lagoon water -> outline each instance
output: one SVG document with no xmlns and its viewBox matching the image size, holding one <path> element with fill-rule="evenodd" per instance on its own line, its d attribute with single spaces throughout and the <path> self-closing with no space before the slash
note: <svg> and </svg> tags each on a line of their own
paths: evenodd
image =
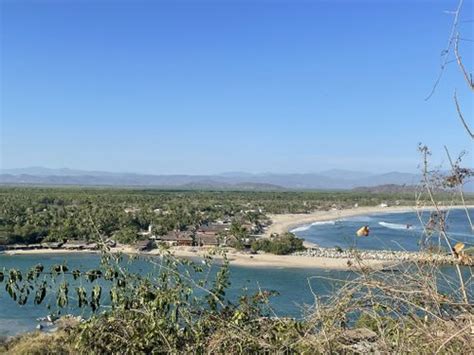
<svg viewBox="0 0 474 355">
<path fill-rule="evenodd" d="M 314 300 L 313 292 L 319 296 L 330 295 L 339 284 L 324 277 L 345 280 L 355 275 L 350 272 L 318 269 L 262 268 L 240 267 L 231 266 L 230 285 L 227 295 L 234 303 L 245 288 L 250 295 L 260 288 L 277 291 L 279 295 L 271 298 L 271 306 L 277 315 L 283 316 L 302 317 L 304 305 L 312 305 Z M 417 250 L 421 230 L 420 223 L 414 213 L 399 213 L 395 214 L 381 214 L 358 217 L 300 227 L 294 231 L 297 235 L 325 247 L 339 246 L 345 248 L 355 245 L 359 248 L 368 249 Z M 37 324 L 37 318 L 46 316 L 54 310 L 54 300 L 48 298 L 43 306 L 34 306 L 30 300 L 25 306 L 18 306 L 4 291 L 4 284 L 0 284 L 0 336 L 7 336 L 34 329 Z M 47 269 L 54 265 L 66 262 L 70 270 L 76 269 L 87 270 L 95 268 L 99 265 L 99 256 L 93 254 L 21 255 L 11 256 L 0 253 L 0 269 L 16 268 L 25 271 L 39 263 Z M 474 236 L 468 225 L 464 211 L 456 210 L 449 213 L 450 236 L 454 241 L 458 240 L 470 245 L 474 244 Z M 147 273 L 151 267 L 147 261 L 134 261 L 131 267 L 134 272 Z M 354 234 L 360 225 L 368 224 L 371 230 L 370 237 L 354 239 Z M 81 315 L 84 311 L 77 308 L 72 298 L 69 308 L 62 313 Z M 48 303 L 53 305 L 51 310 L 46 307 Z M 413 225 L 407 229 L 406 224 Z M 474 210 L 469 211 L 472 217 Z M 103 303 L 107 303 L 106 298 Z"/>
<path fill-rule="evenodd" d="M 296 235 L 322 247 L 334 247 L 338 246 L 344 249 L 351 247 L 356 247 L 360 249 L 389 250 L 399 250 L 416 251 L 420 249 L 419 243 L 423 232 L 423 228 L 417 215 L 413 212 L 407 213 L 384 213 L 346 218 L 332 221 L 318 222 L 292 229 Z M 474 233 L 471 229 L 465 211 L 461 209 L 449 210 L 447 217 L 448 235 L 452 243 L 461 242 L 465 243 L 466 247 L 474 245 Z M 368 237 L 356 237 L 356 231 L 363 225 L 369 225 L 370 233 Z M 430 212 L 424 212 L 421 216 L 423 223 L 428 223 Z M 433 244 L 438 245 L 438 236 L 434 234 L 432 240 Z M 468 209 L 469 215 L 474 221 L 474 209 Z"/>
<path fill-rule="evenodd" d="M 315 269 L 256 268 L 240 267 L 231 267 L 230 274 L 231 285 L 227 292 L 229 299 L 234 302 L 243 291 L 252 294 L 257 292 L 259 288 L 276 291 L 280 294 L 271 298 L 271 306 L 277 315 L 299 317 L 303 316 L 303 306 L 312 305 L 314 300 L 311 290 L 321 296 L 331 294 L 338 283 L 316 278 L 319 276 L 336 278 L 344 280 L 351 276 L 350 272 Z M 29 302 L 23 306 L 16 304 L 4 291 L 3 287 L 0 283 L 0 332 L 0 336 L 7 336 L 33 330 L 38 323 L 36 318 L 48 316 L 51 312 L 46 305 L 50 302 L 55 310 L 53 299 L 46 299 L 45 305 L 37 306 Z M 0 268 L 15 268 L 26 271 L 40 262 L 47 269 L 53 265 L 66 262 L 70 270 L 76 269 L 87 270 L 93 269 L 99 265 L 99 256 L 91 254 L 45 255 L 22 255 L 10 256 L 0 253 Z M 143 273 L 150 271 L 151 265 L 144 260 L 140 261 L 134 261 L 133 270 Z M 87 315 L 75 306 L 76 301 L 72 299 L 70 307 L 63 314 Z M 212 270 L 217 271 L 219 266 L 215 265 Z M 103 299 L 104 305 L 108 302 Z M 74 294 L 72 289 L 70 294 Z"/>
</svg>

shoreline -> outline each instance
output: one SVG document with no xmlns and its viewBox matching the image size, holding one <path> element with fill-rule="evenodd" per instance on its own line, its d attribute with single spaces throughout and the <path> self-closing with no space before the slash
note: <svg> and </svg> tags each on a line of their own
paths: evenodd
<svg viewBox="0 0 474 355">
<path fill-rule="evenodd" d="M 250 267 L 303 268 L 318 268 L 332 270 L 356 270 L 362 267 L 373 268 L 382 268 L 399 263 L 397 261 L 391 260 L 364 260 L 355 267 L 354 258 L 342 257 L 344 258 L 318 257 L 299 255 L 279 255 L 263 253 L 261 254 L 252 254 L 231 250 L 227 250 L 226 254 L 231 266 Z M 53 249 L 36 249 L 34 250 L 16 250 L 0 252 L 0 255 L 12 256 L 33 255 L 49 255 L 100 254 L 99 250 L 75 250 Z M 177 246 L 169 249 L 170 254 L 178 258 L 197 258 L 201 259 L 210 254 L 216 249 L 208 248 L 187 247 Z M 145 252 L 139 251 L 132 247 L 121 246 L 116 248 L 112 248 L 110 252 L 123 253 L 128 255 L 153 256 L 159 256 L 163 254 L 163 250 L 157 249 Z M 215 254 L 210 256 L 216 261 L 221 262 L 223 259 L 222 255 Z"/>
<path fill-rule="evenodd" d="M 234 251 L 229 251 L 225 254 L 231 265 L 237 266 L 254 268 L 263 267 L 286 268 L 301 268 L 310 269 L 314 268 L 330 270 L 338 270 L 355 271 L 364 268 L 368 268 L 377 269 L 395 265 L 400 261 L 392 260 L 375 260 L 373 259 L 365 260 L 355 263 L 355 259 L 350 257 L 337 258 L 303 255 L 279 255 L 263 253 L 252 254 Z M 205 255 L 210 255 L 204 250 L 192 250 L 193 247 L 177 247 L 170 250 L 171 254 L 179 258 L 201 258 Z M 223 257 L 220 255 L 212 255 L 214 260 L 222 261 Z M 153 251 L 144 255 L 157 255 Z"/>
<path fill-rule="evenodd" d="M 337 220 L 344 218 L 369 215 L 391 213 L 408 213 L 422 210 L 427 211 L 434 210 L 433 207 L 399 206 L 384 207 L 376 206 L 369 207 L 361 207 L 337 210 L 321 211 L 317 211 L 306 214 L 272 214 L 268 216 L 273 222 L 263 234 L 264 237 L 269 237 L 272 233 L 280 234 L 291 231 L 293 229 L 316 222 L 321 222 Z M 455 206 L 443 206 L 442 209 L 452 210 L 453 209 L 462 209 L 466 208 L 470 209 L 474 208 L 474 205 L 461 206 L 457 205 Z"/>
<path fill-rule="evenodd" d="M 231 265 L 250 267 L 310 268 L 317 268 L 333 270 L 354 270 L 362 267 L 375 268 L 383 268 L 401 262 L 396 260 L 387 260 L 365 259 L 355 265 L 353 257 L 336 257 L 293 255 L 279 255 L 262 253 L 252 254 L 231 250 L 227 250 L 227 257 Z M 321 221 L 335 220 L 350 217 L 383 213 L 400 213 L 415 212 L 421 209 L 414 206 L 378 207 L 363 207 L 340 210 L 318 211 L 307 214 L 289 214 L 269 215 L 273 222 L 261 237 L 268 237 L 273 233 L 281 234 L 299 226 Z M 36 255 L 59 254 L 79 254 L 83 253 L 94 254 L 101 253 L 97 250 L 37 249 L 32 250 L 8 250 L 0 253 L 6 255 Z M 168 250 L 171 254 L 179 258 L 202 258 L 216 248 L 174 246 Z M 111 249 L 111 252 L 133 255 L 137 254 L 145 256 L 158 256 L 163 252 L 159 249 L 142 252 L 131 246 L 125 245 L 120 245 Z M 314 244 L 304 241 L 306 248 L 316 248 Z M 222 256 L 212 255 L 215 260 L 222 260 Z M 464 208 L 464 206 L 453 206 L 448 209 Z M 470 205 L 465 207 L 470 208 L 474 207 Z M 421 208 L 426 211 L 430 208 Z"/>
</svg>

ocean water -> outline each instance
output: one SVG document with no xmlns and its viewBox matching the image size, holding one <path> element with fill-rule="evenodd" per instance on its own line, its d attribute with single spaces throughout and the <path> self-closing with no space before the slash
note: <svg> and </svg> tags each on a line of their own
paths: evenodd
<svg viewBox="0 0 474 355">
<path fill-rule="evenodd" d="M 318 222 L 298 227 L 292 230 L 296 235 L 316 244 L 322 247 L 333 247 L 338 246 L 342 248 L 356 247 L 360 249 L 391 250 L 399 250 L 416 251 L 420 249 L 420 242 L 423 232 L 423 225 L 414 211 L 409 213 L 383 213 L 338 219 L 332 221 Z M 467 247 L 474 245 L 474 233 L 471 229 L 465 211 L 461 209 L 449 210 L 447 217 L 448 235 L 452 243 L 461 242 L 465 243 Z M 369 237 L 357 237 L 356 232 L 360 227 L 368 224 L 370 231 Z M 430 212 L 424 212 L 421 217 L 424 224 L 428 223 Z M 436 233 L 432 235 L 431 243 L 438 245 L 439 238 Z M 468 209 L 471 220 L 474 220 L 474 209 Z M 446 246 L 445 242 L 441 240 L 441 245 Z"/>
<path fill-rule="evenodd" d="M 330 296 L 341 284 L 325 278 L 345 280 L 355 276 L 353 272 L 320 269 L 286 268 L 256 268 L 231 266 L 230 279 L 231 285 L 227 292 L 228 298 L 234 303 L 243 292 L 251 294 L 261 289 L 277 291 L 279 295 L 271 298 L 270 303 L 275 314 L 280 316 L 303 317 L 304 308 L 313 304 L 315 294 L 321 297 Z M 356 244 L 356 247 L 370 249 L 417 250 L 421 227 L 417 217 L 411 213 L 401 213 L 399 214 L 380 214 L 357 217 L 303 226 L 295 230 L 296 234 L 310 241 L 326 247 L 340 246 L 344 248 Z M 55 310 L 54 299 L 48 297 L 43 305 L 37 306 L 30 301 L 21 307 L 4 292 L 4 284 L 0 282 L 0 336 L 7 336 L 33 330 L 38 323 L 37 318 L 46 316 Z M 21 255 L 11 256 L 0 253 L 0 269 L 16 268 L 25 271 L 40 263 L 47 269 L 54 265 L 66 262 L 70 270 L 76 269 L 87 270 L 96 268 L 99 264 L 99 256 L 93 254 Z M 451 238 L 470 244 L 474 244 L 474 237 L 467 224 L 464 211 L 450 211 L 449 220 Z M 131 271 L 145 274 L 152 271 L 152 265 L 143 259 L 134 262 L 129 266 Z M 76 307 L 76 300 L 72 297 L 69 307 L 63 313 L 87 316 L 90 314 Z M 361 225 L 368 224 L 372 233 L 366 238 L 354 238 L 355 232 Z M 445 267 L 446 274 L 454 274 L 453 268 Z M 107 305 L 106 289 L 101 304 Z M 75 286 L 73 280 L 69 280 L 72 290 Z M 470 293 L 474 292 L 472 283 L 470 284 Z M 218 266 L 213 266 L 213 272 L 217 272 Z M 406 224 L 411 224 L 412 228 L 406 228 Z M 470 210 L 471 216 L 474 210 Z"/>
</svg>

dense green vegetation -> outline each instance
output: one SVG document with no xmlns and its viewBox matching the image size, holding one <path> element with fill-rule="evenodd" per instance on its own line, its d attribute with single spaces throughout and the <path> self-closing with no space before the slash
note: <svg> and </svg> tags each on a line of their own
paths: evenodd
<svg viewBox="0 0 474 355">
<path fill-rule="evenodd" d="M 303 245 L 303 239 L 297 238 L 294 234 L 290 233 L 286 233 L 279 236 L 275 236 L 270 238 L 260 239 L 254 241 L 251 246 L 252 250 L 256 252 L 261 250 L 262 251 L 278 255 L 285 255 L 290 254 L 297 251 L 301 251 L 305 249 Z"/>
<path fill-rule="evenodd" d="M 133 243 L 139 238 L 137 233 L 153 224 L 154 232 L 160 235 L 172 230 L 186 230 L 208 221 L 229 218 L 238 225 L 244 223 L 254 223 L 266 219 L 266 214 L 279 213 L 305 213 L 319 209 L 329 209 L 334 206 L 339 207 L 351 207 L 357 202 L 359 206 L 376 205 L 382 202 L 406 204 L 413 204 L 413 199 L 411 195 L 370 194 L 361 192 L 243 192 L 175 191 L 119 189 L 67 188 L 0 187 L 0 244 L 13 243 L 35 243 L 43 241 L 60 241 L 68 239 L 91 240 L 97 231 L 106 237 L 125 243 Z"/>
</svg>

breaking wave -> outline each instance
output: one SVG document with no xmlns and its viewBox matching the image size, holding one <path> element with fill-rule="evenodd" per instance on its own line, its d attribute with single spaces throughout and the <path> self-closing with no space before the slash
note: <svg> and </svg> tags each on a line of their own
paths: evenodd
<svg viewBox="0 0 474 355">
<path fill-rule="evenodd" d="M 466 233 L 450 232 L 448 230 L 446 234 L 449 236 L 466 237 L 470 238 L 474 238 L 474 234 Z"/>
<path fill-rule="evenodd" d="M 383 221 L 378 224 L 386 228 L 397 230 L 410 230 L 414 229 L 414 227 L 410 225 L 409 226 L 408 228 L 406 224 L 400 224 L 384 222 Z"/>
<path fill-rule="evenodd" d="M 309 229 L 313 226 L 322 225 L 335 225 L 336 222 L 334 221 L 317 221 L 319 222 L 314 222 L 310 224 L 301 226 L 293 229 L 289 232 L 293 232 L 292 233 L 305 231 Z"/>
</svg>

